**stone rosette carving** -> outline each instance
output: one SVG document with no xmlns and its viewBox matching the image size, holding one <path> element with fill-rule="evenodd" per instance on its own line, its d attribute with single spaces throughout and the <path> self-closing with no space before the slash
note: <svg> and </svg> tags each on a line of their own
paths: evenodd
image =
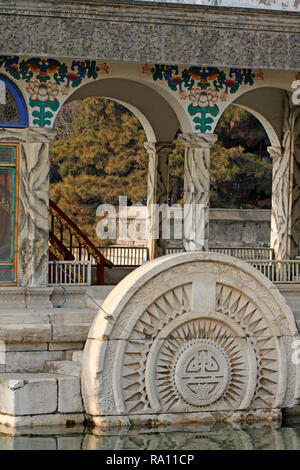
<svg viewBox="0 0 300 470">
<path fill-rule="evenodd" d="M 260 419 L 280 416 L 277 411 L 284 407 L 294 406 L 299 395 L 299 381 L 297 368 L 291 361 L 291 343 L 298 334 L 293 315 L 277 288 L 254 268 L 242 261 L 228 256 L 211 253 L 195 252 L 167 256 L 151 262 L 135 271 L 121 282 L 108 296 L 98 314 L 90 331 L 84 354 L 82 388 L 86 412 L 91 416 L 96 425 L 111 424 L 145 423 L 149 419 L 157 423 L 213 419 L 243 419 L 250 414 Z M 104 320 L 104 312 L 110 314 L 109 319 Z"/>
<path fill-rule="evenodd" d="M 247 377 L 249 373 L 251 357 L 251 349 L 248 344 L 238 340 L 230 329 L 220 322 L 209 319 L 186 321 L 183 315 L 183 323 L 168 335 L 168 339 L 159 344 L 159 339 L 150 351 L 146 372 L 147 391 L 151 405 L 155 409 L 160 410 L 162 406 L 168 410 L 175 404 L 176 411 L 184 411 L 213 406 L 224 410 L 233 405 L 238 406 L 247 392 Z M 219 333 L 216 337 L 209 335 L 209 331 Z M 252 380 L 256 378 L 252 375 Z"/>
</svg>

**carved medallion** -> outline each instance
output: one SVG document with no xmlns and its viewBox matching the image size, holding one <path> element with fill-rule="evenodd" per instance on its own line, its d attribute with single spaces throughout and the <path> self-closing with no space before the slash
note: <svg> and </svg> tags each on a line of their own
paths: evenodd
<svg viewBox="0 0 300 470">
<path fill-rule="evenodd" d="M 203 406 L 214 402 L 222 396 L 227 387 L 230 372 L 228 364 L 228 360 L 224 352 L 217 348 L 214 344 L 204 340 L 200 341 L 188 346 L 186 350 L 182 353 L 175 367 L 175 382 L 178 390 L 184 400 L 190 404 Z"/>
<path fill-rule="evenodd" d="M 157 339 L 151 348 L 145 371 L 147 392 L 152 408 L 171 409 L 178 411 L 208 407 L 213 404 L 217 404 L 219 408 L 225 410 L 231 407 L 238 407 L 248 393 L 249 383 L 249 374 L 251 358 L 251 347 L 245 339 L 237 337 L 237 332 L 233 331 L 224 323 L 212 318 L 197 319 L 195 313 L 188 312 L 172 322 L 159 334 L 168 338 L 163 340 Z M 171 328 L 173 323 L 176 328 Z M 152 381 L 146 378 L 152 377 Z"/>
</svg>

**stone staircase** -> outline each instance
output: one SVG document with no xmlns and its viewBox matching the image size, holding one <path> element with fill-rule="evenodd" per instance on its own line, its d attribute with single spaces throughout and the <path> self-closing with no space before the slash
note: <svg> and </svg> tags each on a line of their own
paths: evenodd
<svg viewBox="0 0 300 470">
<path fill-rule="evenodd" d="M 21 427 L 25 426 L 48 425 L 70 425 L 82 424 L 84 421 L 84 410 L 82 402 L 80 382 L 81 364 L 83 354 L 82 350 L 66 351 L 66 360 L 52 361 L 46 361 L 42 372 L 34 373 L 8 373 L 0 374 L 0 416 L 1 422 L 8 426 Z"/>
<path fill-rule="evenodd" d="M 89 286 L 86 290 L 72 285 L 63 292 L 61 288 L 54 289 L 50 288 L 40 289 L 32 293 L 30 308 L 28 304 L 28 294 L 24 288 L 13 288 L 8 292 L 7 288 L 0 288 L 0 425 L 9 430 L 13 427 L 53 425 L 82 424 L 85 418 L 81 396 L 80 377 L 83 348 L 90 328 L 98 309 L 114 286 Z"/>
</svg>

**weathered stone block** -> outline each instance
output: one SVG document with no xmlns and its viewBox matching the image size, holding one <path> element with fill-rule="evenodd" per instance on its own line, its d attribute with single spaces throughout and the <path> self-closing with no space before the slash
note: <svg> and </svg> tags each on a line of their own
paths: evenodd
<svg viewBox="0 0 300 470">
<path fill-rule="evenodd" d="M 78 377 L 63 377 L 58 379 L 58 411 L 61 413 L 69 413 L 84 412 L 83 408 L 81 395 L 80 378 Z"/>
<path fill-rule="evenodd" d="M 96 313 L 96 310 L 88 309 L 65 309 L 62 311 L 57 311 L 57 309 L 50 313 L 50 319 L 52 326 L 52 342 L 85 342 L 88 334 L 89 329 L 92 323 Z"/>
<path fill-rule="evenodd" d="M 84 342 L 74 342 L 76 343 L 70 342 L 66 342 L 68 343 L 62 342 L 64 343 L 49 343 L 48 347 L 49 351 L 66 351 L 65 355 L 66 354 L 71 351 L 71 352 L 74 350 L 83 349 L 84 347 Z M 69 359 L 67 356 L 66 359 Z"/>
<path fill-rule="evenodd" d="M 57 409 L 57 382 L 55 377 L 24 374 L 0 374 L 0 413 L 17 416 L 30 415 L 36 415 L 50 413 L 54 413 Z"/>
<path fill-rule="evenodd" d="M 44 368 L 44 372 L 66 375 L 72 376 L 79 377 L 81 372 L 81 363 L 77 363 L 73 361 L 64 361 L 60 360 L 62 361 L 49 361 L 45 363 Z"/>
<path fill-rule="evenodd" d="M 5 340 L 6 343 L 45 343 L 51 340 L 51 327 L 48 315 L 46 312 L 34 311 L 26 309 L 17 309 L 15 308 L 10 310 L 5 309 L 1 310 L 0 321 L 0 339 Z"/>
<path fill-rule="evenodd" d="M 64 353 L 61 351 L 39 351 L 35 352 L 6 352 L 6 372 L 41 372 L 43 369 L 45 361 L 49 361 L 62 360 Z"/>
<path fill-rule="evenodd" d="M 55 287 L 52 294 L 50 298 L 54 308 L 58 305 L 60 305 L 63 300 L 64 302 L 64 308 L 71 308 L 75 309 L 82 308 L 86 308 L 85 296 L 85 292 L 82 288 L 75 286 L 66 286 L 66 292 L 62 298 L 62 291 L 60 287 Z"/>
<path fill-rule="evenodd" d="M 7 342 L 14 342 L 27 343 L 31 342 L 34 343 L 39 343 L 51 341 L 51 325 L 27 324 L 10 324 L 2 325 L 0 322 L 0 340 L 4 340 Z"/>
<path fill-rule="evenodd" d="M 67 414 L 57 413 L 34 415 L 18 416 L 14 416 L 0 413 L 0 424 L 5 424 L 5 426 L 17 428 L 21 427 L 34 426 L 64 426 L 67 424 L 73 424 L 71 425 L 81 424 L 84 422 L 85 418 L 83 413 L 76 413 L 72 414 L 68 413 Z"/>
<path fill-rule="evenodd" d="M 52 294 L 53 288 L 43 287 L 40 287 L 36 288 L 32 288 L 27 290 L 26 295 L 26 299 L 27 307 L 30 308 L 52 308 L 52 304 L 50 300 L 50 295 Z"/>
<path fill-rule="evenodd" d="M 16 287 L 0 287 L 0 308 L 22 308 L 26 307 L 25 296 L 25 288 L 21 287 L 22 288 Z"/>
<path fill-rule="evenodd" d="M 90 327 L 92 322 L 87 323 L 75 324 L 68 323 L 70 324 L 59 324 L 53 325 L 53 341 L 66 342 L 68 341 L 73 342 L 73 341 L 77 342 L 86 341 Z"/>
<path fill-rule="evenodd" d="M 46 343 L 23 343 L 21 342 L 17 343 L 13 342 L 15 343 L 7 343 L 5 344 L 5 348 L 6 352 L 28 352 L 37 351 L 35 352 L 42 351 L 47 351 L 48 349 L 48 344 Z"/>
<path fill-rule="evenodd" d="M 82 362 L 83 354 L 83 350 L 76 350 L 74 351 L 67 351 L 65 356 L 66 360 L 68 360 L 80 363 Z"/>
</svg>

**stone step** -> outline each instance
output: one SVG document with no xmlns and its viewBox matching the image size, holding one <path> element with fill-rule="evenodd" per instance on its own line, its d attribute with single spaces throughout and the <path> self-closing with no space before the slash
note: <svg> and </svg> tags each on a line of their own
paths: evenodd
<svg viewBox="0 0 300 470">
<path fill-rule="evenodd" d="M 89 286 L 85 288 L 86 294 L 86 304 L 88 308 L 94 309 L 98 310 L 99 308 L 103 303 L 108 294 L 109 294 L 114 287 L 113 285 L 109 286 L 109 285 L 105 286 Z"/>
<path fill-rule="evenodd" d="M 5 424 L 9 426 L 57 425 L 69 422 L 78 424 L 82 423 L 84 419 L 80 383 L 80 378 L 68 375 L 64 375 L 48 373 L 6 373 L 0 375 L 0 424 Z"/>
<path fill-rule="evenodd" d="M 45 362 L 43 370 L 43 372 L 48 373 L 52 373 L 56 374 L 76 377 L 80 377 L 81 373 L 81 364 L 82 363 L 73 361 L 67 360 L 63 361 L 49 361 Z"/>
<path fill-rule="evenodd" d="M 80 363 L 82 363 L 83 355 L 83 350 L 76 350 L 74 351 L 67 351 L 65 356 L 66 360 L 75 362 Z"/>
</svg>

